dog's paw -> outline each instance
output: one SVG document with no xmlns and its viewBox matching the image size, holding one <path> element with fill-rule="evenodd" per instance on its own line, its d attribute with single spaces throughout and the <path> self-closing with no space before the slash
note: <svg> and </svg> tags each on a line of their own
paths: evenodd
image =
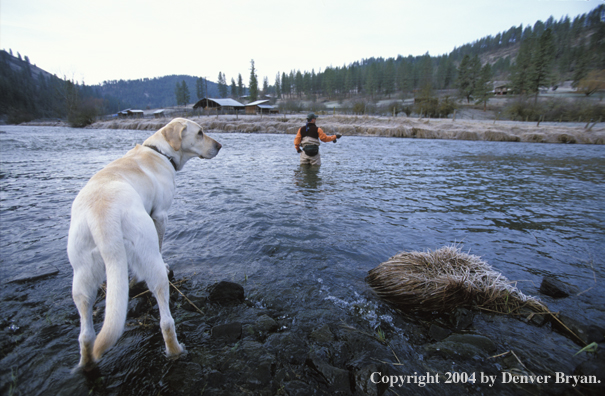
<svg viewBox="0 0 605 396">
<path fill-rule="evenodd" d="M 177 359 L 187 354 L 187 351 L 183 343 L 177 343 L 178 347 L 173 349 L 177 349 L 172 351 L 170 351 L 167 347 L 166 353 L 167 357 L 171 359 Z"/>
<path fill-rule="evenodd" d="M 99 368 L 96 362 L 92 361 L 85 364 L 80 363 L 78 365 L 71 369 L 71 374 L 82 373 L 86 375 L 93 375 L 98 372 L 99 372 Z"/>
</svg>

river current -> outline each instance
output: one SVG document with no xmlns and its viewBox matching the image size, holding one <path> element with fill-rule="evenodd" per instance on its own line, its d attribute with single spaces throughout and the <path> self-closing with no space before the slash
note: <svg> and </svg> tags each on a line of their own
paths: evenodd
<svg viewBox="0 0 605 396">
<path fill-rule="evenodd" d="M 279 298 L 286 306 L 332 304 L 346 315 L 355 306 L 380 304 L 364 281 L 368 271 L 403 250 L 434 250 L 453 243 L 483 259 L 517 285 L 523 293 L 539 297 L 554 311 L 572 312 L 580 320 L 605 326 L 605 147 L 596 145 L 567 145 L 358 137 L 347 137 L 321 146 L 322 166 L 318 169 L 300 167 L 291 135 L 220 133 L 208 133 L 224 146 L 214 160 L 192 159 L 176 177 L 177 191 L 169 216 L 162 256 L 178 277 L 191 276 L 204 286 L 223 280 L 245 283 L 246 297 L 258 304 Z M 0 136 L 0 269 L 5 297 L 24 285 L 5 282 L 25 272 L 52 267 L 59 272 L 40 281 L 27 283 L 29 297 L 22 310 L 32 309 L 31 321 L 48 321 L 48 312 L 73 317 L 76 311 L 71 298 L 71 269 L 65 252 L 72 200 L 93 174 L 151 135 L 150 131 L 82 129 L 2 126 Z M 8 356 L 1 356 L 3 380 L 18 372 L 17 386 L 33 375 L 41 377 L 36 389 L 51 389 L 59 383 L 57 367 L 73 367 L 78 361 L 77 325 L 47 339 L 40 336 L 33 346 L 23 340 Z M 586 293 L 558 301 L 537 292 L 544 276 L 553 276 Z M 2 328 L 27 329 L 27 315 L 2 312 Z M 545 345 L 572 353 L 572 346 Z M 44 303 L 46 312 L 29 308 Z M 29 357 L 14 360 L 14 353 Z M 370 313 L 367 321 L 380 321 Z"/>
</svg>

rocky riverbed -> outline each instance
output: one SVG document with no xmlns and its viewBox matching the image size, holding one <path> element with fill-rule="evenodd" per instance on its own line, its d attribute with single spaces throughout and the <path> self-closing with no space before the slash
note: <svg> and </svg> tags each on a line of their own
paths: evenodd
<svg viewBox="0 0 605 396">
<path fill-rule="evenodd" d="M 358 305 L 356 314 L 344 316 L 330 303 L 311 307 L 293 306 L 283 301 L 248 297 L 244 284 L 223 281 L 206 287 L 196 278 L 172 279 L 171 310 L 176 322 L 179 339 L 186 347 L 188 354 L 174 360 L 166 359 L 161 352 L 163 346 L 156 301 L 142 284 L 131 289 L 126 331 L 119 343 L 104 356 L 98 369 L 90 373 L 76 373 L 83 381 L 67 381 L 56 388 L 57 394 L 134 395 L 296 395 L 471 394 L 515 395 L 524 392 L 549 395 L 600 394 L 605 388 L 604 380 L 605 358 L 604 329 L 574 321 L 571 316 L 561 318 L 575 334 L 555 325 L 546 317 L 495 315 L 464 309 L 434 315 L 412 315 L 382 304 L 371 307 Z M 12 316 L 11 324 L 3 319 L 2 352 L 4 363 L 10 365 L 10 354 L 20 343 L 30 343 L 42 337 L 47 341 L 69 333 L 75 348 L 77 344 L 78 318 L 74 307 L 47 311 L 42 303 L 28 302 L 28 290 L 38 283 L 52 282 L 53 273 L 11 279 L 12 291 L 1 298 L 3 317 Z M 564 333 L 581 345 L 601 341 L 596 353 L 583 352 L 578 356 L 561 356 L 539 350 L 540 338 L 562 337 Z M 10 325 L 20 320 L 18 311 L 25 305 L 46 313 L 45 320 L 22 329 Z M 508 345 L 511 336 L 535 340 L 535 349 L 515 350 Z M 18 390 L 28 388 L 15 376 L 13 385 L 8 380 L 2 387 L 3 394 L 33 394 Z M 94 315 L 97 329 L 102 322 L 104 306 L 104 290 L 100 289 Z M 384 326 L 377 328 L 369 327 L 366 315 L 379 315 Z M 548 284 L 549 293 L 559 293 L 561 285 Z"/>
</svg>

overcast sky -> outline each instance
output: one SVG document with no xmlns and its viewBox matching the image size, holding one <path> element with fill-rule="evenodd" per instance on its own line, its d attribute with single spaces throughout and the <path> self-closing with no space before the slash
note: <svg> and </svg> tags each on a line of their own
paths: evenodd
<svg viewBox="0 0 605 396">
<path fill-rule="evenodd" d="M 546 21 L 551 15 L 558 20 L 567 15 L 571 18 L 589 12 L 605 1 L 601 0 L 314 0 L 299 1 L 279 0 L 172 0 L 168 1 L 140 0 L 0 0 L 0 48 L 27 56 L 33 64 L 60 77 L 65 76 L 90 85 L 109 80 L 151 78 L 174 74 L 201 76 L 216 82 L 219 71 L 225 74 L 227 82 L 241 74 L 245 85 L 249 82 L 250 62 L 253 58 L 260 83 L 266 75 L 272 85 L 278 72 L 322 70 L 329 66 L 342 66 L 366 58 L 431 54 L 435 56 L 449 53 L 454 48 L 519 25 L 532 25 L 539 20 Z"/>
</svg>

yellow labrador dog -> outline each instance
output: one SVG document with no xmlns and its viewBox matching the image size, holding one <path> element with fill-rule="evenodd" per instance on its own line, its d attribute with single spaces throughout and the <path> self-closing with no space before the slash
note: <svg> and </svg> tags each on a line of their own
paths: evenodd
<svg viewBox="0 0 605 396">
<path fill-rule="evenodd" d="M 184 352 L 184 347 L 177 341 L 174 322 L 169 309 L 169 284 L 166 265 L 161 257 L 161 246 L 166 227 L 167 216 L 175 191 L 175 175 L 189 159 L 196 157 L 207 159 L 215 157 L 221 148 L 221 144 L 207 136 L 198 124 L 189 120 L 177 118 L 151 136 L 141 145 L 137 145 L 123 157 L 112 162 L 91 178 L 73 201 L 67 251 L 73 270 L 73 298 L 79 312 L 81 324 L 79 339 L 81 359 L 78 366 L 87 371 L 95 367 L 103 353 L 114 345 L 123 332 L 127 311 L 129 288 L 129 270 L 133 279 L 145 281 L 157 300 L 160 312 L 160 324 L 168 356 L 175 356 Z M 105 322 L 97 337 L 93 326 L 92 310 L 97 291 L 105 277 L 107 281 Z"/>
</svg>

